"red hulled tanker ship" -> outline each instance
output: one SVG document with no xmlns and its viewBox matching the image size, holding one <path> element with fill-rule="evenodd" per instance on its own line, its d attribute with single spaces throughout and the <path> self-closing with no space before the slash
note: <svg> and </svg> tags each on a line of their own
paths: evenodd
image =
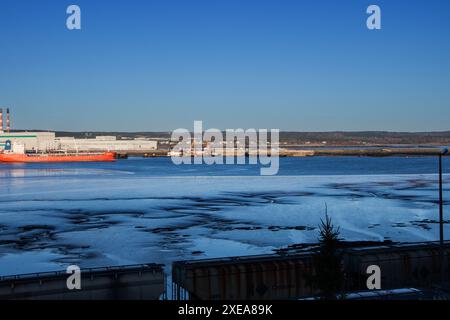
<svg viewBox="0 0 450 320">
<path fill-rule="evenodd" d="M 0 162 L 17 163 L 40 163 L 63 162 L 108 162 L 115 161 L 116 157 L 116 154 L 112 152 L 98 153 L 63 153 L 25 154 L 21 154 L 2 152 L 4 153 L 0 153 Z"/>
</svg>

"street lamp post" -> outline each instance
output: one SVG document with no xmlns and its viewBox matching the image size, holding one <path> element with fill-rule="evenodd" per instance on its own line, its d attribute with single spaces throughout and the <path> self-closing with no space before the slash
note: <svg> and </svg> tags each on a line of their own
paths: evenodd
<svg viewBox="0 0 450 320">
<path fill-rule="evenodd" d="M 440 251 L 439 249 L 441 266 L 440 265 L 441 280 L 442 285 L 445 279 L 444 274 L 445 269 L 444 250 L 444 228 L 443 205 L 443 189 L 442 166 L 442 157 L 448 153 L 448 149 L 444 148 L 439 154 L 439 233 Z"/>
</svg>

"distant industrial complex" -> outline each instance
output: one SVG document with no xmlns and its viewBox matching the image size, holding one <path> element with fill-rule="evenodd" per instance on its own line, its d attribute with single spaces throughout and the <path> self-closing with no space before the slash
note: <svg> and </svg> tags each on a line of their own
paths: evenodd
<svg viewBox="0 0 450 320">
<path fill-rule="evenodd" d="M 11 132 L 10 112 L 8 107 L 6 110 L 6 128 L 4 128 L 3 121 L 3 109 L 0 109 L 0 150 L 3 150 L 7 144 L 11 144 L 16 150 L 22 150 L 25 152 L 38 152 L 61 151 L 69 152 L 86 151 L 99 151 L 130 152 L 149 152 L 157 149 L 159 143 L 155 140 L 151 140 L 147 138 L 119 139 L 115 136 L 97 136 L 93 138 L 57 137 L 55 132 L 30 132 L 26 131 L 18 132 L 17 131 Z"/>
<path fill-rule="evenodd" d="M 171 148 L 179 141 L 173 141 L 167 132 L 157 133 L 153 132 L 127 133 L 108 132 L 96 135 L 83 133 L 32 131 L 11 131 L 10 109 L 6 108 L 6 115 L 0 107 L 0 153 L 8 146 L 16 153 L 40 153 L 59 152 L 68 153 L 91 152 L 114 152 L 121 158 L 130 155 L 149 157 L 160 156 L 199 156 L 203 155 L 218 156 L 247 156 L 253 154 L 245 146 L 238 143 L 233 147 L 229 147 L 223 144 L 222 148 L 214 148 L 209 141 L 202 141 L 200 150 L 195 148 L 195 141 L 191 140 L 191 149 L 185 154 Z M 334 132 L 323 133 L 281 132 L 278 154 L 282 157 L 331 156 L 434 156 L 440 153 L 439 146 L 450 144 L 450 132 L 430 133 L 393 133 L 373 132 L 357 133 Z"/>
</svg>

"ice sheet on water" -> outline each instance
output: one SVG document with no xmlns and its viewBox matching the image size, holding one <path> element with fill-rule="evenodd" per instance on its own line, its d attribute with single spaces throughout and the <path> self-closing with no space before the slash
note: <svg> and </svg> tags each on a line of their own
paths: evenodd
<svg viewBox="0 0 450 320">
<path fill-rule="evenodd" d="M 72 176 L 28 176 L 24 179 L 1 179 L 0 184 L 4 191 L 0 196 L 0 274 L 53 270 L 74 263 L 86 267 L 155 262 L 169 264 L 174 260 L 265 253 L 281 247 L 299 243 L 316 242 L 318 225 L 325 212 L 325 206 L 335 225 L 340 227 L 342 237 L 347 240 L 374 240 L 413 241 L 434 240 L 437 236 L 437 216 L 435 175 L 376 175 L 280 176 L 270 177 L 248 176 L 150 176 L 117 174 L 112 176 L 102 174 L 88 177 Z M 450 231 L 446 223 L 446 235 Z"/>
</svg>

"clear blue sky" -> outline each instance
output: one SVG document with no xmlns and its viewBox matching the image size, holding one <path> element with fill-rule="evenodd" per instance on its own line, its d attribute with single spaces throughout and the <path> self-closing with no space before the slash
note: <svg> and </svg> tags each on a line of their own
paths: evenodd
<svg viewBox="0 0 450 320">
<path fill-rule="evenodd" d="M 23 129 L 76 130 L 167 131 L 182 127 L 192 128 L 194 120 L 203 120 L 207 128 L 275 128 L 298 131 L 375 130 L 407 131 L 450 130 L 450 0 L 341 0 L 145 0 L 140 1 L 60 0 L 0 0 L 0 106 L 11 106 L 13 127 Z M 366 27 L 366 7 L 376 3 L 382 8 L 382 31 L 369 31 Z M 82 31 L 66 30 L 66 7 L 71 4 L 80 5 L 82 12 Z"/>
</svg>

